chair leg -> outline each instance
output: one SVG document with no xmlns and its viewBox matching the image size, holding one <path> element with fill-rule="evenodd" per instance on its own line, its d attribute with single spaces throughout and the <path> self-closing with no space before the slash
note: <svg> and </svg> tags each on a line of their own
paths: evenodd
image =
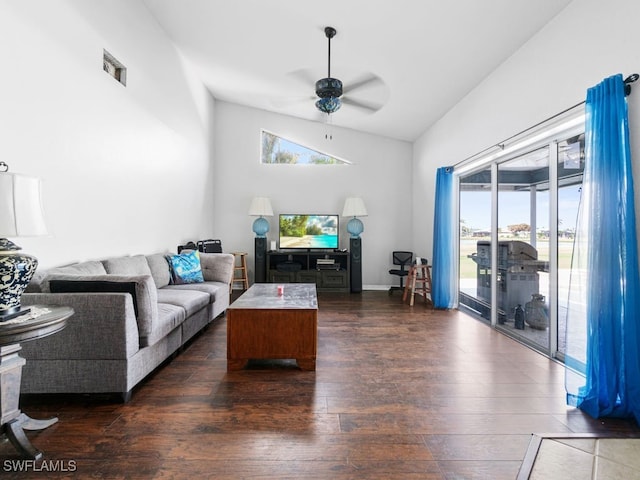
<svg viewBox="0 0 640 480">
<path fill-rule="evenodd" d="M 415 284 L 416 272 L 415 267 L 412 266 L 409 271 L 406 284 L 404 289 L 403 296 L 403 302 L 406 302 L 410 289 L 411 291 L 411 306 L 413 303 L 413 292 L 415 288 Z"/>
<path fill-rule="evenodd" d="M 415 296 L 416 286 L 418 274 L 417 268 L 413 267 L 413 274 L 411 280 L 411 287 L 410 306 L 414 306 Z"/>
<path fill-rule="evenodd" d="M 433 307 L 433 302 L 431 298 L 432 290 L 432 289 L 431 266 L 429 265 L 424 269 L 425 275 L 425 293 L 424 297 L 425 303 L 431 303 Z M 428 300 L 427 298 L 427 294 L 428 292 L 430 298 Z"/>
<path fill-rule="evenodd" d="M 403 280 L 404 280 L 404 276 L 400 276 L 400 285 L 398 286 L 391 286 L 388 291 L 389 296 L 390 295 L 395 291 L 397 290 L 403 292 L 405 288 Z"/>
<path fill-rule="evenodd" d="M 419 269 L 419 274 L 416 274 L 416 278 L 415 280 L 416 286 L 414 289 L 414 293 L 417 292 L 418 294 L 423 296 L 423 300 L 425 304 L 431 304 L 433 309 L 433 303 L 431 299 L 432 286 L 431 271 L 431 265 L 422 265 Z"/>
</svg>

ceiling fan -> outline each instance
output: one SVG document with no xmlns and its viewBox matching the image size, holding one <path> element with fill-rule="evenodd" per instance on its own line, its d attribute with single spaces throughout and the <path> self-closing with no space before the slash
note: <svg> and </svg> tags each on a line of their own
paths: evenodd
<svg viewBox="0 0 640 480">
<path fill-rule="evenodd" d="M 324 30 L 326 36 L 328 40 L 328 68 L 327 77 L 319 79 L 315 83 L 315 92 L 318 98 L 315 105 L 318 110 L 329 115 L 336 112 L 343 104 L 374 112 L 381 108 L 382 104 L 360 101 L 349 97 L 348 94 L 358 88 L 361 88 L 373 84 L 383 84 L 381 79 L 375 75 L 370 74 L 344 87 L 342 81 L 331 76 L 331 40 L 337 33 L 336 29 L 328 25 Z"/>
</svg>

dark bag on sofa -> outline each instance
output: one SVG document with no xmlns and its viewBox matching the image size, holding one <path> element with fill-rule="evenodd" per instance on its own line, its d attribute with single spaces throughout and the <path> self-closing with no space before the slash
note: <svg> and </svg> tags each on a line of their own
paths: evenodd
<svg viewBox="0 0 640 480">
<path fill-rule="evenodd" d="M 197 242 L 197 247 L 200 252 L 207 253 L 222 253 L 222 249 L 221 240 L 217 239 L 210 239 L 206 240 L 201 240 Z"/>
<path fill-rule="evenodd" d="M 177 250 L 177 251 L 179 255 L 183 250 L 196 250 L 197 248 L 196 244 L 194 242 L 190 241 L 183 245 L 178 245 Z"/>
</svg>

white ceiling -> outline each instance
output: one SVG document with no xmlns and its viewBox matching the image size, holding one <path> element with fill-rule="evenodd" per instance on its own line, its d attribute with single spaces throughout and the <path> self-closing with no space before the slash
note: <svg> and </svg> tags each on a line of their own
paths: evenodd
<svg viewBox="0 0 640 480">
<path fill-rule="evenodd" d="M 397 139 L 413 141 L 442 116 L 564 8 L 572 0 L 326 0 L 313 2 L 306 0 L 143 0 L 184 56 L 194 65 L 206 86 L 217 99 L 307 119 L 322 121 L 327 118 L 314 107 L 314 81 L 327 76 L 327 40 L 324 33 L 324 26 L 332 26 L 338 31 L 331 43 L 331 74 L 342 81 L 346 90 L 357 81 L 372 75 L 379 77 L 382 82 L 346 93 L 344 97 L 383 105 L 375 113 L 345 105 L 331 117 L 332 124 Z"/>
</svg>

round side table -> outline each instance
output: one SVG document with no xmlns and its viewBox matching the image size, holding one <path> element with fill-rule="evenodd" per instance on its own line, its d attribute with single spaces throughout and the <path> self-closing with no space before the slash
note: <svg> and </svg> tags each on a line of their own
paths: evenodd
<svg viewBox="0 0 640 480">
<path fill-rule="evenodd" d="M 45 420 L 35 420 L 20 411 L 19 402 L 22 367 L 26 364 L 26 360 L 18 354 L 21 349 L 20 343 L 41 338 L 58 332 L 66 326 L 66 321 L 75 311 L 70 307 L 47 305 L 35 305 L 30 307 L 30 312 L 4 322 L 0 322 L 0 433 L 4 433 L 22 456 L 35 460 L 39 460 L 43 457 L 43 453 L 35 448 L 28 439 L 24 430 L 41 430 L 50 426 L 58 421 L 57 417 Z"/>
</svg>

